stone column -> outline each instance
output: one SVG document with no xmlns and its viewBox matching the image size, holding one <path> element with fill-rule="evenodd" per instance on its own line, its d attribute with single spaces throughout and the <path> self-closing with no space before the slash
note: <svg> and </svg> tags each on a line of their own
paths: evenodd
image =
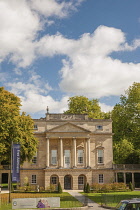
<svg viewBox="0 0 140 210">
<path fill-rule="evenodd" d="M 74 154 L 73 159 L 73 163 L 74 163 L 73 167 L 76 168 L 77 167 L 77 163 L 76 150 L 76 138 L 73 138 L 73 156 Z"/>
<path fill-rule="evenodd" d="M 87 167 L 90 167 L 90 138 L 88 138 L 87 141 L 87 151 L 88 155 L 87 160 Z"/>
<path fill-rule="evenodd" d="M 134 173 L 132 173 L 132 183 L 135 190 L 135 184 Z"/>
<path fill-rule="evenodd" d="M 115 182 L 118 182 L 118 175 L 116 171 L 115 175 L 116 179 Z"/>
<path fill-rule="evenodd" d="M 124 181 L 125 185 L 126 183 L 126 173 L 123 173 Z"/>
<path fill-rule="evenodd" d="M 50 154 L 49 147 L 49 138 L 47 138 L 46 147 L 46 166 L 48 169 L 49 165 L 49 152 Z"/>
<path fill-rule="evenodd" d="M 87 165 L 88 160 L 87 162 L 88 158 L 87 147 L 87 139 L 85 139 L 85 167 L 87 167 L 88 163 Z"/>
<path fill-rule="evenodd" d="M 60 168 L 63 168 L 63 142 L 61 137 L 60 140 Z"/>
</svg>

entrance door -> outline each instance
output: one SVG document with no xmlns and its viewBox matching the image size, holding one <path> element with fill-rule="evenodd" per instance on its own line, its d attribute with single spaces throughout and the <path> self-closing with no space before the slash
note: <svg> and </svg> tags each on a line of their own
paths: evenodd
<svg viewBox="0 0 140 210">
<path fill-rule="evenodd" d="M 64 189 L 68 189 L 66 190 L 71 189 L 71 176 L 70 175 L 66 175 L 64 178 Z"/>
</svg>

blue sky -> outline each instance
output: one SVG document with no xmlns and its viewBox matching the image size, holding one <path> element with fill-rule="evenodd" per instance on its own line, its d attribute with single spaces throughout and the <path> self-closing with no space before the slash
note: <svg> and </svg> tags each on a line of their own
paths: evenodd
<svg viewBox="0 0 140 210">
<path fill-rule="evenodd" d="M 140 11 L 139 13 L 140 4 L 139 0 L 71 0 L 0 0 L 0 86 L 4 86 L 6 90 L 11 91 L 21 98 L 22 104 L 21 110 L 35 118 L 45 117 L 46 108 L 48 105 L 50 113 L 61 113 L 67 109 L 68 100 L 70 96 L 81 95 L 91 98 L 98 98 L 103 111 L 108 111 L 112 109 L 115 104 L 119 102 L 120 95 L 131 85 L 135 82 L 140 82 Z"/>
</svg>

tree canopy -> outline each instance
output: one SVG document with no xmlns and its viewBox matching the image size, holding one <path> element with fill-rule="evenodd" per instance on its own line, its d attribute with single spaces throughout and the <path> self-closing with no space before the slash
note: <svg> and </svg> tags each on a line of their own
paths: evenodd
<svg viewBox="0 0 140 210">
<path fill-rule="evenodd" d="M 125 164 L 129 159 L 129 163 L 140 163 L 140 156 L 138 150 L 140 150 L 140 83 L 134 83 L 133 85 L 128 88 L 128 90 L 126 90 L 125 95 L 120 96 L 120 103 L 115 105 L 113 111 L 112 110 L 113 130 L 114 135 L 113 137 L 113 141 L 116 148 L 117 144 L 121 149 L 123 142 L 123 140 L 126 139 L 133 145 L 134 149 L 133 153 L 128 154 L 128 159 L 126 158 L 124 162 Z M 135 162 L 134 160 L 135 157 Z"/>
<path fill-rule="evenodd" d="M 36 151 L 37 143 L 38 142 L 35 138 L 33 132 L 33 127 L 34 123 L 30 116 L 25 114 L 25 113 L 20 114 L 20 110 L 21 102 L 19 98 L 2 87 L 0 89 L 0 142 L 0 160 L 8 163 L 10 162 L 11 146 L 12 142 L 21 144 L 21 162 L 25 161 L 26 159 L 31 160 Z"/>
<path fill-rule="evenodd" d="M 88 115 L 90 118 L 99 119 L 105 118 L 103 117 L 105 116 L 103 112 L 101 112 L 101 107 L 100 107 L 98 99 L 94 99 L 90 100 L 86 97 L 84 96 L 73 96 L 75 97 L 70 97 L 68 101 L 68 108 L 69 108 L 66 112 L 65 110 L 65 114 L 88 114 Z"/>
</svg>

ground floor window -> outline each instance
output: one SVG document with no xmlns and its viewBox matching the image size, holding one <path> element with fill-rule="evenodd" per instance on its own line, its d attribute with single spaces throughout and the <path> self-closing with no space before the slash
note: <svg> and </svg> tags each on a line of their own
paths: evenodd
<svg viewBox="0 0 140 210">
<path fill-rule="evenodd" d="M 78 185 L 84 185 L 84 176 L 79 176 L 78 179 Z"/>
<path fill-rule="evenodd" d="M 37 179 L 36 175 L 32 175 L 32 179 L 31 182 L 32 184 L 36 184 L 37 182 L 37 181 L 36 177 Z"/>
<path fill-rule="evenodd" d="M 51 179 L 51 184 L 57 184 L 57 180 L 58 180 L 57 176 L 52 176 Z"/>
<path fill-rule="evenodd" d="M 104 181 L 104 179 L 103 174 L 99 174 L 99 183 L 103 183 Z"/>
</svg>

